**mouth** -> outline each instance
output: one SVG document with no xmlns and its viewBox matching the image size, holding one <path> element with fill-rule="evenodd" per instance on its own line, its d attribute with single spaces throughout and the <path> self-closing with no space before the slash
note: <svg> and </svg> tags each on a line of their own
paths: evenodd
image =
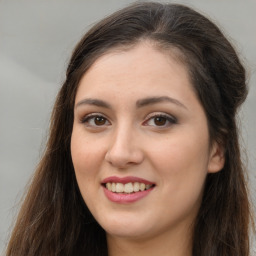
<svg viewBox="0 0 256 256">
<path fill-rule="evenodd" d="M 153 188 L 156 185 L 154 184 L 147 184 L 140 182 L 132 182 L 124 183 L 124 184 L 119 182 L 115 183 L 116 182 L 108 182 L 102 184 L 106 189 L 114 193 L 121 193 L 128 194 L 140 192 Z"/>
<path fill-rule="evenodd" d="M 123 177 L 123 178 L 112 176 L 114 177 L 109 177 L 103 180 L 101 184 L 104 190 L 104 192 L 107 198 L 111 201 L 117 203 L 132 203 L 141 199 L 145 197 L 153 190 L 156 185 L 156 184 L 147 180 L 136 177 Z"/>
</svg>

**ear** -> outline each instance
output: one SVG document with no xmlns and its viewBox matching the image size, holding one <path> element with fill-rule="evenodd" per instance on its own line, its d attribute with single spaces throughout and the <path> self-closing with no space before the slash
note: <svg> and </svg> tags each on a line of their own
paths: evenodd
<svg viewBox="0 0 256 256">
<path fill-rule="evenodd" d="M 210 155 L 209 154 L 208 169 L 208 173 L 215 173 L 221 171 L 221 170 L 224 166 L 225 162 L 225 153 L 224 147 L 216 142 L 214 142 L 211 148 Z"/>
</svg>

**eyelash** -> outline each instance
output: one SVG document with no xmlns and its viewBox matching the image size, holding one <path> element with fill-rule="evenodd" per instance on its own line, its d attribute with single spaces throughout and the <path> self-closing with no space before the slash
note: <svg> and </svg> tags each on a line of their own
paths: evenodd
<svg viewBox="0 0 256 256">
<path fill-rule="evenodd" d="M 165 128 L 175 124 L 177 124 L 177 119 L 174 117 L 168 114 L 160 113 L 153 113 L 148 116 L 150 117 L 147 117 L 146 121 L 143 122 L 144 126 L 145 124 L 145 123 L 149 123 L 150 119 L 151 120 L 155 121 L 157 117 L 158 118 L 162 118 L 166 121 L 164 122 L 169 122 L 169 124 L 159 125 L 152 125 L 152 126 L 161 128 Z M 145 125 L 149 126 L 151 125 L 147 125 L 147 124 Z"/>
<path fill-rule="evenodd" d="M 101 118 L 109 123 L 110 123 L 106 117 L 99 113 L 99 114 L 94 113 L 92 114 L 86 115 L 85 117 L 81 119 L 81 123 L 85 124 L 86 126 L 99 127 L 102 125 L 91 125 L 90 126 L 89 121 L 94 119 L 94 123 L 95 123 L 95 119 L 97 118 Z M 105 125 L 104 123 L 103 125 Z"/>
<path fill-rule="evenodd" d="M 161 113 L 152 113 L 143 123 L 143 125 L 148 126 L 152 126 L 161 128 L 165 128 L 175 124 L 177 124 L 177 119 L 174 117 L 167 114 Z M 105 116 L 101 114 L 91 113 L 93 114 L 86 115 L 85 117 L 81 119 L 81 123 L 82 123 L 89 127 L 96 127 L 100 128 L 102 126 L 106 126 L 105 122 L 109 122 L 108 123 L 107 126 L 111 124 Z M 165 122 L 164 125 L 149 125 L 148 122 L 157 118 L 163 118 Z M 104 122 L 102 125 L 96 125 L 95 123 L 95 119 L 97 118 L 101 118 Z M 90 120 L 94 120 L 94 125 L 89 124 Z M 166 122 L 169 122 L 169 124 L 166 124 Z"/>
</svg>

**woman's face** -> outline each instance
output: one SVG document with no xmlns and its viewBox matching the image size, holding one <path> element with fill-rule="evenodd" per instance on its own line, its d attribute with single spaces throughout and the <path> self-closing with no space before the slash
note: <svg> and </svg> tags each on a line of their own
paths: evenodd
<svg viewBox="0 0 256 256">
<path fill-rule="evenodd" d="M 75 101 L 73 130 L 71 141 L 71 152 L 77 181 L 82 195 L 86 204 L 95 218 L 110 236 L 137 238 L 153 237 L 165 233 L 170 233 L 188 229 L 193 223 L 200 205 L 205 180 L 207 173 L 220 171 L 223 164 L 219 148 L 215 145 L 210 149 L 207 121 L 204 111 L 194 92 L 185 66 L 169 55 L 162 53 L 155 49 L 148 43 L 142 43 L 126 51 L 113 51 L 99 58 L 81 79 Z"/>
</svg>

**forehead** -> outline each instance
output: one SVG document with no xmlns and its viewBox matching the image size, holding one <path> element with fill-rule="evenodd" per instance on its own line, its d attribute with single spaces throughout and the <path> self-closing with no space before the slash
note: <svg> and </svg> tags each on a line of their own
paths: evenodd
<svg viewBox="0 0 256 256">
<path fill-rule="evenodd" d="M 158 42 L 153 40 L 147 39 L 143 39 L 136 43 L 125 45 L 121 45 L 115 46 L 102 53 L 99 57 L 96 57 L 89 69 L 86 72 L 86 73 L 93 68 L 94 68 L 105 62 L 113 60 L 117 55 L 120 59 L 123 56 L 128 61 L 129 57 L 134 60 L 136 60 L 136 57 L 140 57 L 144 55 L 144 57 L 148 56 L 148 59 L 152 59 L 159 60 L 165 58 L 165 61 L 171 60 L 172 62 L 174 61 L 181 66 L 184 66 L 186 69 L 188 65 L 187 63 L 185 54 L 181 50 L 174 46 Z M 144 61 L 144 65 L 146 64 Z"/>
<path fill-rule="evenodd" d="M 159 48 L 151 43 L 143 42 L 127 49 L 119 48 L 109 51 L 105 54 L 97 59 L 89 69 L 83 76 L 79 83 L 79 87 L 85 87 L 89 90 L 106 89 L 111 89 L 111 85 L 118 85 L 121 90 L 127 82 L 130 84 L 130 89 L 138 89 L 147 85 L 149 89 L 160 88 L 160 82 L 168 83 L 185 84 L 190 84 L 190 80 L 186 65 L 181 60 L 180 55 L 175 49 L 163 50 L 159 50 Z"/>
</svg>

